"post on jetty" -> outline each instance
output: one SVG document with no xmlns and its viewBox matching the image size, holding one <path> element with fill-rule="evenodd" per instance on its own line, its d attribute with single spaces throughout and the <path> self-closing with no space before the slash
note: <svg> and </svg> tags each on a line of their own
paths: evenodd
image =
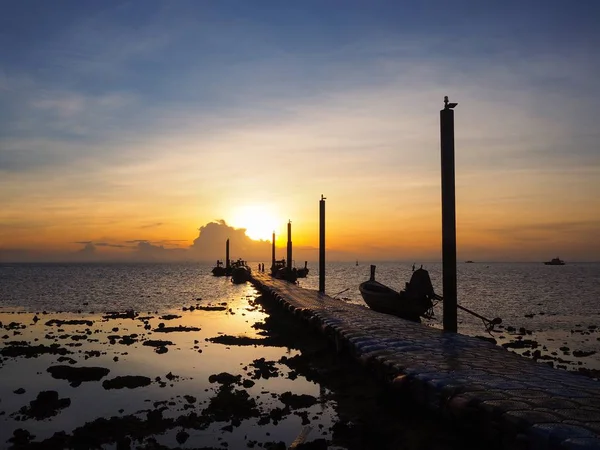
<svg viewBox="0 0 600 450">
<path fill-rule="evenodd" d="M 320 222 L 319 249 L 319 293 L 325 293 L 325 201 L 326 199 L 322 194 L 320 202 Z"/>
<path fill-rule="evenodd" d="M 275 265 L 276 258 L 275 251 L 275 231 L 273 231 L 272 236 L 272 262 L 271 269 L 273 272 Z"/>
<path fill-rule="evenodd" d="M 449 103 L 448 97 L 444 96 L 444 108 L 440 112 L 441 150 L 441 180 L 442 202 L 442 246 L 443 268 L 443 330 L 450 332 L 457 332 L 457 273 L 456 250 L 456 223 L 455 200 L 455 159 L 454 136 L 454 113 L 453 109 L 458 103 Z"/>
<path fill-rule="evenodd" d="M 291 273 L 292 269 L 292 248 L 291 227 L 291 220 L 289 220 L 287 228 L 287 234 L 288 238 L 287 243 L 287 264 L 288 274 Z"/>
<path fill-rule="evenodd" d="M 230 242 L 229 237 L 226 241 L 226 268 L 227 272 L 225 273 L 229 274 L 230 264 L 230 255 L 229 246 Z"/>
</svg>

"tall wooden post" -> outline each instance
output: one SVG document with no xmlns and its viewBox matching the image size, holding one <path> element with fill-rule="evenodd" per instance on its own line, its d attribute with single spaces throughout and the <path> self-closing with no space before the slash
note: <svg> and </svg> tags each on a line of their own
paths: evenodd
<svg viewBox="0 0 600 450">
<path fill-rule="evenodd" d="M 440 112 L 441 150 L 441 176 L 442 210 L 442 246 L 443 268 L 443 330 L 450 332 L 457 332 L 457 272 L 456 249 L 456 223 L 455 200 L 455 159 L 454 136 L 454 113 L 453 109 L 458 103 L 449 103 L 447 95 L 444 99 L 445 106 Z"/>
<path fill-rule="evenodd" d="M 273 232 L 272 235 L 272 261 L 271 270 L 273 270 L 275 266 L 276 257 L 275 250 L 275 232 Z"/>
<path fill-rule="evenodd" d="M 229 248 L 230 242 L 228 238 L 226 241 L 226 269 L 230 269 L 230 250 Z"/>
<path fill-rule="evenodd" d="M 287 234 L 288 238 L 287 243 L 287 265 L 288 273 L 290 273 L 292 269 L 292 248 L 291 227 L 291 220 L 289 220 L 287 227 Z"/>
<path fill-rule="evenodd" d="M 319 292 L 325 294 L 325 201 L 326 199 L 322 194 L 320 202 L 320 218 L 319 251 Z"/>
</svg>

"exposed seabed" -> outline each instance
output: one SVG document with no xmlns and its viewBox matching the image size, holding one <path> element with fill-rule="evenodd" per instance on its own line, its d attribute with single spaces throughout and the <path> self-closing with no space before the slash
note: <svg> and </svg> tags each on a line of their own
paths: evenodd
<svg viewBox="0 0 600 450">
<path fill-rule="evenodd" d="M 476 440 L 464 435 L 419 408 L 407 399 L 394 395 L 352 361 L 334 351 L 328 341 L 275 307 L 250 287 L 246 296 L 219 303 L 205 304 L 198 298 L 194 305 L 164 314 L 128 312 L 101 315 L 3 311 L 0 315 L 3 347 L 0 351 L 0 443 L 15 448 L 277 448 L 286 449 L 303 430 L 310 431 L 302 448 L 377 449 L 422 449 L 478 448 Z"/>
</svg>

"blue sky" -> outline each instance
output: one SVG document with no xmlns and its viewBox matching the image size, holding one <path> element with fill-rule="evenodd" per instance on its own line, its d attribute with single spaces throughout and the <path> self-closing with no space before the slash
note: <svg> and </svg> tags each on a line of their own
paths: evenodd
<svg viewBox="0 0 600 450">
<path fill-rule="evenodd" d="M 42 246 L 42 236 L 55 243 L 61 221 L 80 222 L 82 231 L 69 241 L 119 240 L 106 228 L 122 216 L 129 227 L 135 219 L 124 199 L 135 205 L 140 224 L 176 222 L 160 239 L 183 239 L 183 223 L 200 225 L 233 215 L 228 208 L 219 208 L 205 192 L 212 186 L 259 187 L 242 199 L 269 195 L 264 182 L 265 172 L 283 187 L 272 208 L 286 217 L 304 214 L 311 206 L 301 202 L 293 211 L 281 211 L 285 198 L 295 198 L 305 182 L 315 187 L 309 194 L 318 197 L 323 189 L 340 197 L 380 194 L 387 204 L 404 195 L 432 205 L 439 200 L 438 116 L 444 94 L 457 102 L 457 153 L 459 206 L 469 211 L 494 204 L 508 216 L 535 210 L 538 216 L 496 227 L 475 214 L 465 224 L 467 230 L 511 236 L 515 229 L 527 229 L 539 221 L 544 229 L 572 224 L 571 233 L 593 234 L 600 226 L 590 202 L 598 198 L 597 178 L 600 168 L 596 111 L 600 96 L 597 91 L 600 4 L 593 1 L 569 2 L 393 1 L 23 1 L 2 1 L 0 23 L 0 162 L 4 231 L 0 237 L 9 242 L 20 227 L 18 242 L 27 240 L 22 229 L 36 225 L 32 246 Z M 339 214 L 349 218 L 359 203 L 344 202 Z M 93 222 L 87 219 L 100 205 L 104 215 Z M 181 212 L 195 204 L 204 206 L 192 216 Z M 399 209 L 415 207 L 406 199 Z M 402 173 L 397 186 L 388 183 Z M 423 221 L 434 213 L 420 212 Z M 245 163 L 249 153 L 257 160 Z"/>
</svg>

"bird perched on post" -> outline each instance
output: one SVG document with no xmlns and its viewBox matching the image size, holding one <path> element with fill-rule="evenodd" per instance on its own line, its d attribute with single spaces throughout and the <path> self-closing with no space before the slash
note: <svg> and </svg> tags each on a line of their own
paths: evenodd
<svg viewBox="0 0 600 450">
<path fill-rule="evenodd" d="M 443 109 L 451 109 L 457 106 L 459 104 L 457 103 L 449 103 L 448 96 L 445 96 L 444 99 L 445 108 Z"/>
</svg>

